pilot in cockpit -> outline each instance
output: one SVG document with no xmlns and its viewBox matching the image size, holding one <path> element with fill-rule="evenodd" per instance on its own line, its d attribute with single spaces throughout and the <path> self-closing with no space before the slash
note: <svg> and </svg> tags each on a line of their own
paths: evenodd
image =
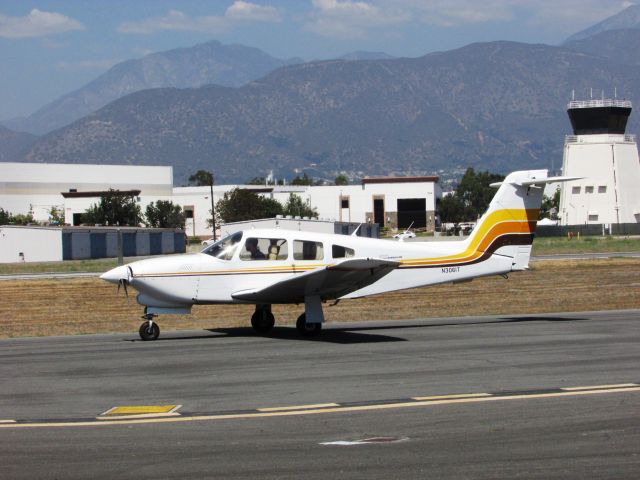
<svg viewBox="0 0 640 480">
<path fill-rule="evenodd" d="M 252 260 L 263 260 L 266 258 L 264 253 L 260 251 L 258 244 L 258 238 L 248 238 L 245 243 L 245 248 L 250 254 Z"/>
</svg>

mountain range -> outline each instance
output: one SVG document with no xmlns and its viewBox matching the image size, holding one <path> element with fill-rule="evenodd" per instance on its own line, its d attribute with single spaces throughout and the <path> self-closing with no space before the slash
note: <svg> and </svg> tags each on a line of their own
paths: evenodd
<svg viewBox="0 0 640 480">
<path fill-rule="evenodd" d="M 640 5 L 630 5 L 630 6 L 618 13 L 594 25 L 572 35 L 565 42 L 565 44 L 588 38 L 600 33 L 607 31 L 626 29 L 635 29 L 640 28 Z"/>
<path fill-rule="evenodd" d="M 0 161 L 6 162 L 11 161 L 16 161 L 22 157 L 36 141 L 38 137 L 29 133 L 15 132 L 7 128 L 0 125 Z"/>
<path fill-rule="evenodd" d="M 79 89 L 63 96 L 40 109 L 26 118 L 5 122 L 5 126 L 12 129 L 40 135 L 64 126 L 95 111 L 111 102 L 128 94 L 146 89 L 168 87 L 184 88 L 197 87 L 208 84 L 215 84 L 232 87 L 240 86 L 260 77 L 281 66 L 304 62 L 298 58 L 284 60 L 275 58 L 258 49 L 241 45 L 224 45 L 217 41 L 211 41 L 188 48 L 180 48 L 147 55 L 140 59 L 128 60 L 117 64 L 96 79 Z"/>
<path fill-rule="evenodd" d="M 41 136 L 13 160 L 39 162 L 173 165 L 176 185 L 198 169 L 213 170 L 217 182 L 235 182 L 266 175 L 271 169 L 277 177 L 290 177 L 303 170 L 316 177 L 332 178 L 336 173 L 347 172 L 352 178 L 368 174 L 421 174 L 470 166 L 502 172 L 519 168 L 560 167 L 564 134 L 571 132 L 565 109 L 573 89 L 583 99 L 592 89 L 612 97 L 615 86 L 619 96 L 640 99 L 640 67 L 636 58 L 638 49 L 620 54 L 629 44 L 637 45 L 640 30 L 633 28 L 608 30 L 604 28 L 586 36 L 574 35 L 562 46 L 535 45 L 511 42 L 493 42 L 473 44 L 456 50 L 429 54 L 418 58 L 386 58 L 378 53 L 370 60 L 344 60 L 298 63 L 294 60 L 242 86 L 203 85 L 192 88 L 145 89 L 120 98 L 65 127 Z M 638 123 L 632 114 L 629 131 L 636 131 Z M 5 143 L 0 130 L 0 146 Z"/>
</svg>

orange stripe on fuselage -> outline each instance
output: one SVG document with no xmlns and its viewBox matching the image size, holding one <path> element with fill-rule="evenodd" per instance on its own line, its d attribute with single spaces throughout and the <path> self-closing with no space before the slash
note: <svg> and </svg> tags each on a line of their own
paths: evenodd
<svg viewBox="0 0 640 480">
<path fill-rule="evenodd" d="M 479 258 L 498 237 L 507 234 L 532 234 L 535 230 L 538 213 L 538 209 L 524 210 L 504 209 L 493 212 L 483 219 L 474 233 L 470 242 L 466 249 L 462 252 L 448 256 L 405 260 L 401 261 L 401 267 L 436 265 L 453 265 L 470 262 Z"/>
</svg>

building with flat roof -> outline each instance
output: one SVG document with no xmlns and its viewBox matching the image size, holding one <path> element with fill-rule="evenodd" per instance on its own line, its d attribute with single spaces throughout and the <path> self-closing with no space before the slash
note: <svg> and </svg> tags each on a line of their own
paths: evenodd
<svg viewBox="0 0 640 480">
<path fill-rule="evenodd" d="M 173 167 L 157 166 L 104 165 L 0 162 L 0 207 L 14 214 L 32 212 L 36 221 L 47 221 L 52 207 L 63 208 L 67 222 L 73 224 L 74 215 L 85 210 L 99 198 L 101 192 L 111 189 L 136 191 L 146 197 L 171 197 L 173 186 Z"/>
<path fill-rule="evenodd" d="M 99 202 L 100 195 L 110 189 L 128 192 L 137 198 L 143 213 L 148 204 L 160 200 L 168 200 L 182 207 L 187 217 L 185 232 L 190 236 L 212 236 L 212 231 L 208 223 L 211 217 L 211 190 L 210 186 L 196 187 L 173 187 L 172 167 L 112 165 L 47 164 L 33 163 L 0 163 L 0 207 L 14 214 L 33 212 L 35 221 L 46 222 L 52 207 L 63 209 L 67 224 L 79 225 L 81 216 L 91 205 Z M 236 188 L 249 189 L 284 204 L 292 193 L 317 210 L 320 219 L 334 222 L 374 224 L 392 229 L 412 227 L 433 232 L 436 220 L 436 201 L 442 195 L 437 177 L 376 177 L 363 179 L 359 185 L 329 186 L 213 185 L 213 203 L 218 202 L 228 192 Z"/>
</svg>

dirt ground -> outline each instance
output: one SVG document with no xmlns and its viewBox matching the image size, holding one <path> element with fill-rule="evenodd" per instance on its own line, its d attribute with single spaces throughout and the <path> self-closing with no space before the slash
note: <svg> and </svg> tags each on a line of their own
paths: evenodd
<svg viewBox="0 0 640 480">
<path fill-rule="evenodd" d="M 606 260 L 535 262 L 530 271 L 511 274 L 508 280 L 498 277 L 490 277 L 456 285 L 449 284 L 402 291 L 363 299 L 342 301 L 336 306 L 325 305 L 325 315 L 328 322 L 407 319 L 456 316 L 557 312 L 640 308 L 640 259 L 619 259 Z M 127 302 L 122 290 L 118 294 L 115 286 L 95 278 L 85 279 L 10 281 L 0 281 L 0 338 L 15 337 L 120 332 L 137 332 L 141 321 L 142 308 L 136 303 L 134 291 Z M 253 307 L 243 305 L 194 306 L 192 315 L 181 316 L 163 316 L 158 319 L 162 330 L 203 329 L 248 326 Z M 277 325 L 293 325 L 304 307 L 275 305 L 273 309 Z"/>
</svg>

